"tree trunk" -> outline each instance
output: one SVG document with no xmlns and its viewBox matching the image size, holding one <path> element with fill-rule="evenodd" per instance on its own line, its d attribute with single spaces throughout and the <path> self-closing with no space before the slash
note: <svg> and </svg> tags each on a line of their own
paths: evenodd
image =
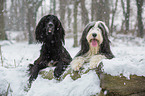
<svg viewBox="0 0 145 96">
<path fill-rule="evenodd" d="M 0 0 L 0 40 L 6 40 L 7 39 L 6 36 L 5 29 L 4 16 L 3 11 L 4 13 L 4 5 L 5 1 L 4 0 Z"/>
<path fill-rule="evenodd" d="M 144 37 L 143 27 L 142 16 L 142 12 L 143 0 L 136 0 L 137 10 L 137 15 L 138 27 L 138 31 L 137 29 L 138 34 L 137 35 L 142 38 Z"/>
<path fill-rule="evenodd" d="M 53 0 L 53 14 L 56 15 L 56 10 L 55 12 L 56 8 L 56 0 Z"/>
<path fill-rule="evenodd" d="M 96 0 L 92 0 L 91 5 L 91 21 L 93 21 L 97 18 L 95 18 L 96 10 L 95 12 L 96 7 L 95 3 L 96 5 Z"/>
<path fill-rule="evenodd" d="M 64 25 L 65 16 L 66 8 L 65 10 L 66 6 L 66 0 L 61 0 L 59 1 L 60 5 L 59 13 L 60 15 L 60 19 L 62 23 L 63 27 Z"/>
<path fill-rule="evenodd" d="M 109 29 L 109 25 L 110 15 L 110 7 L 109 0 L 104 0 L 103 4 L 102 8 L 103 6 L 103 14 L 102 12 L 103 16 L 103 20 L 108 27 Z"/>
<path fill-rule="evenodd" d="M 74 42 L 73 47 L 77 47 L 78 45 L 78 37 L 77 32 L 78 34 L 77 29 L 77 18 L 78 10 L 78 6 L 79 2 L 76 0 L 74 2 L 74 8 L 73 12 L 74 14 L 73 15 L 74 19 L 73 28 L 73 32 Z"/>
<path fill-rule="evenodd" d="M 125 33 L 126 35 L 129 31 L 129 23 L 130 11 L 130 0 L 127 0 L 127 11 L 125 15 L 125 19 L 126 23 L 125 21 L 126 29 Z"/>
<path fill-rule="evenodd" d="M 27 1 L 24 2 L 27 9 L 27 26 L 29 37 L 29 44 L 35 43 L 36 42 L 35 37 L 35 33 L 36 19 L 36 15 L 39 8 L 42 4 L 43 0 L 42 0 L 38 2 L 32 1 L 31 2 Z M 32 5 L 34 6 L 31 6 Z"/>
<path fill-rule="evenodd" d="M 20 18 L 21 16 L 20 20 L 22 29 L 20 30 L 25 31 L 25 26 L 26 26 L 25 22 L 25 18 L 26 14 L 25 16 L 26 11 L 23 4 L 24 4 L 24 0 L 22 0 L 22 2 L 20 10 Z"/>
<path fill-rule="evenodd" d="M 80 1 L 81 5 L 81 9 L 82 21 L 83 24 L 86 25 L 89 23 L 88 12 L 85 6 L 85 0 L 80 0 L 81 2 Z"/>
<path fill-rule="evenodd" d="M 33 17 L 34 17 L 33 9 L 31 8 L 28 9 L 27 18 L 27 27 L 29 35 L 29 39 L 28 43 L 31 44 L 35 43 L 35 38 L 34 34 L 36 33 L 34 33 L 35 25 L 36 25 L 35 21 Z"/>
<path fill-rule="evenodd" d="M 121 0 L 122 10 L 123 8 L 123 14 L 125 18 L 125 29 L 124 34 L 127 34 L 129 31 L 129 24 L 130 10 L 130 0 L 126 0 L 127 2 L 127 6 L 126 4 L 127 8 L 126 6 L 126 12 L 125 9 L 124 2 L 125 1 Z"/>
<path fill-rule="evenodd" d="M 114 19 L 117 8 L 117 6 L 118 0 L 116 0 L 115 4 L 115 8 L 113 9 L 112 10 L 112 18 L 110 31 L 110 32 L 112 36 L 113 31 L 114 27 L 113 29 L 114 23 Z"/>
<path fill-rule="evenodd" d="M 49 8 L 50 12 L 48 13 L 52 14 L 52 0 L 50 0 L 50 8 L 49 6 L 50 10 Z"/>
<path fill-rule="evenodd" d="M 109 17 L 110 13 L 109 1 L 107 0 L 100 0 L 98 1 L 96 7 L 97 5 L 97 11 L 96 18 L 97 16 L 96 20 L 98 21 L 99 20 L 105 22 L 107 26 L 109 26 L 109 22 L 110 16 Z"/>
<path fill-rule="evenodd" d="M 67 3 L 67 12 L 68 16 L 67 14 L 68 27 L 68 32 L 70 33 L 72 31 L 71 28 L 71 11 L 72 11 L 70 7 L 71 1 L 72 0 L 68 0 Z"/>
<path fill-rule="evenodd" d="M 97 11 L 96 18 L 97 22 L 99 19 L 99 21 L 103 21 L 103 12 L 104 14 L 103 10 L 104 6 L 103 8 L 103 1 L 102 0 L 98 0 L 100 1 L 96 3 L 98 4 L 96 5 L 97 7 Z"/>
</svg>

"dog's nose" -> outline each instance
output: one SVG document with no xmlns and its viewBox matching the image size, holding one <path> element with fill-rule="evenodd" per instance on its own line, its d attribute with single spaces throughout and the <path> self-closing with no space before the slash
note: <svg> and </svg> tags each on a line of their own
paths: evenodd
<svg viewBox="0 0 145 96">
<path fill-rule="evenodd" d="M 98 35 L 95 33 L 93 33 L 92 36 L 95 37 Z"/>
<path fill-rule="evenodd" d="M 49 24 L 50 27 L 54 26 L 52 25 L 54 24 Z"/>
<path fill-rule="evenodd" d="M 48 25 L 49 27 L 53 27 L 53 23 L 50 22 Z"/>
</svg>

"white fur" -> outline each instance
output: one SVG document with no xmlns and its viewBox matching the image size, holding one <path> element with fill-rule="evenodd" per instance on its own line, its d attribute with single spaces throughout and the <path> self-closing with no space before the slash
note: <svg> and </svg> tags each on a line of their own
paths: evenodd
<svg viewBox="0 0 145 96">
<path fill-rule="evenodd" d="M 94 27 L 98 27 L 98 26 L 101 22 L 104 26 L 108 34 L 109 32 L 109 30 L 105 23 L 101 21 L 97 21 L 94 26 Z"/>
<path fill-rule="evenodd" d="M 71 67 L 74 71 L 78 71 L 80 68 L 80 66 L 81 68 L 85 61 L 85 58 L 81 56 L 78 57 L 74 58 L 74 60 L 70 63 Z"/>
<path fill-rule="evenodd" d="M 90 60 L 89 65 L 90 63 L 90 69 L 92 69 L 98 67 L 98 66 L 102 59 L 106 58 L 105 57 L 104 55 L 95 55 L 91 57 Z"/>
<path fill-rule="evenodd" d="M 91 39 L 97 39 L 99 42 L 99 46 L 103 41 L 103 39 L 101 30 L 98 28 L 94 27 L 92 28 L 91 28 L 87 35 L 87 37 L 86 37 L 88 42 L 90 42 Z M 94 33 L 98 34 L 97 35 L 95 38 L 91 35 Z"/>
</svg>

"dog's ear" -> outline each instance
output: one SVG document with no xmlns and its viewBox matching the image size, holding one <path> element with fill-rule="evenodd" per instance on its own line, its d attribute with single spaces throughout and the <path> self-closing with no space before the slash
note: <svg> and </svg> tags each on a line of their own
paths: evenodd
<svg viewBox="0 0 145 96">
<path fill-rule="evenodd" d="M 38 24 L 37 24 L 35 32 L 36 38 L 37 41 L 42 43 L 44 41 L 46 28 L 45 27 L 46 21 L 47 23 L 47 17 L 48 19 L 49 15 L 42 17 Z"/>
<path fill-rule="evenodd" d="M 108 34 L 107 34 L 109 30 L 108 29 L 108 28 L 105 24 L 104 22 L 100 22 L 98 25 L 98 28 L 100 28 L 102 32 L 103 40 L 102 44 L 100 46 L 100 50 L 99 50 L 101 54 L 104 54 L 108 59 L 112 59 L 114 56 L 111 51 L 110 46 L 109 42 L 110 44 L 110 42 L 108 38 Z"/>
<path fill-rule="evenodd" d="M 64 37 L 65 35 L 65 31 L 60 20 L 55 16 L 56 22 L 56 29 L 55 30 L 59 32 L 59 34 L 60 38 L 64 45 L 65 43 Z"/>
<path fill-rule="evenodd" d="M 104 22 L 100 22 L 98 25 L 98 28 L 100 28 L 102 32 L 103 38 L 104 43 L 106 40 L 107 42 L 105 43 L 109 43 L 110 42 L 108 38 L 109 29 L 108 28 L 105 24 Z"/>
</svg>

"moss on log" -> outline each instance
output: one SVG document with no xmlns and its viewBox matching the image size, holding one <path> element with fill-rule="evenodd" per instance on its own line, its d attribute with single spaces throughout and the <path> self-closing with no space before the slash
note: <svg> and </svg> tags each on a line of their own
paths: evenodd
<svg viewBox="0 0 145 96">
<path fill-rule="evenodd" d="M 86 71 L 83 67 L 80 71 L 73 71 L 69 66 L 66 71 L 62 74 L 60 78 L 55 78 L 55 79 L 59 80 L 63 80 L 67 75 L 71 75 L 69 76 L 74 80 L 79 79 L 77 78 L 81 78 L 81 75 L 84 74 L 88 73 L 91 69 L 87 69 Z M 49 70 L 44 70 L 39 73 L 40 74 L 42 78 L 50 80 L 54 79 L 54 74 L 53 75 L 54 71 L 55 70 L 51 69 Z"/>
</svg>

